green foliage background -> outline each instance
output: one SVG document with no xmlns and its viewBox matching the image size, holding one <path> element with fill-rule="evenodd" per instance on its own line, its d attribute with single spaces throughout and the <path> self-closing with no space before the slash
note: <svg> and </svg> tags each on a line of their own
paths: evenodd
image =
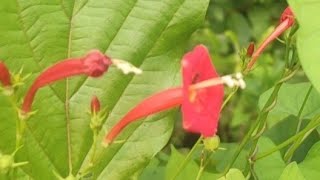
<svg viewBox="0 0 320 180">
<path fill-rule="evenodd" d="M 14 74 L 23 67 L 23 74 L 31 74 L 30 78 L 16 92 L 17 101 L 0 94 L 0 154 L 11 154 L 15 148 L 15 136 L 17 116 L 16 109 L 21 103 L 22 97 L 36 76 L 45 68 L 62 59 L 81 56 L 92 49 L 97 49 L 112 57 L 128 60 L 145 71 L 141 76 L 125 76 L 112 67 L 106 76 L 99 79 L 83 78 L 73 78 L 42 89 L 37 96 L 34 108 L 39 111 L 28 120 L 24 145 L 15 157 L 16 162 L 29 161 L 28 165 L 18 168 L 6 175 L 0 175 L 0 179 L 56 179 L 53 172 L 65 177 L 78 174 L 89 165 L 89 160 L 93 150 L 92 133 L 89 127 L 90 117 L 87 113 L 92 95 L 97 95 L 109 113 L 98 139 L 100 143 L 104 134 L 134 105 L 152 93 L 180 84 L 180 60 L 184 53 L 200 43 L 208 47 L 217 70 L 222 75 L 240 72 L 242 63 L 239 54 L 245 50 L 251 41 L 258 45 L 277 25 L 281 13 L 287 5 L 286 1 L 270 0 L 165 0 L 152 1 L 148 0 L 54 0 L 50 1 L 38 0 L 23 1 L 1 0 L 0 5 L 0 59 L 5 62 Z M 160 179 L 170 179 L 174 174 L 199 136 L 185 132 L 181 127 L 179 108 L 157 114 L 130 125 L 119 137 L 124 143 L 114 144 L 107 149 L 98 146 L 99 157 L 94 169 L 86 178 L 91 179 Z M 320 114 L 319 76 L 317 62 L 320 58 L 318 48 L 319 42 L 319 24 L 312 21 L 313 15 L 320 11 L 320 3 L 313 0 L 289 0 L 301 26 L 297 38 L 298 51 L 302 67 L 290 81 L 285 83 L 280 90 L 277 102 L 269 114 L 266 130 L 258 142 L 259 154 L 267 152 L 295 134 L 298 121 L 302 119 L 302 128 L 306 127 L 313 117 Z M 226 150 L 219 150 L 211 156 L 201 179 L 218 179 L 230 160 L 238 144 L 258 115 L 280 77 L 285 64 L 284 56 L 285 46 L 280 40 L 272 43 L 261 56 L 254 70 L 245 79 L 247 86 L 245 90 L 237 92 L 222 112 L 218 134 L 222 140 L 221 147 Z M 320 175 L 319 128 L 309 132 L 289 162 L 284 161 L 283 157 L 288 148 L 286 147 L 257 162 L 253 168 L 258 179 L 317 179 Z M 203 145 L 196 148 L 195 153 L 177 178 L 185 180 L 197 178 Z M 232 168 L 223 179 L 245 179 L 244 175 L 248 172 L 247 160 L 248 146 L 240 154 Z M 312 91 L 303 111 L 299 112 L 311 83 L 315 87 Z"/>
</svg>

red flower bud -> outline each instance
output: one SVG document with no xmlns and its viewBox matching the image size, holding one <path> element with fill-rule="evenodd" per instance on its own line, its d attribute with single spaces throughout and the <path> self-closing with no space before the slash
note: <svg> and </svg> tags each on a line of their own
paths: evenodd
<svg viewBox="0 0 320 180">
<path fill-rule="evenodd" d="M 247 67 L 246 71 L 250 71 L 260 55 L 261 55 L 265 48 L 274 40 L 278 37 L 285 31 L 289 28 L 294 24 L 294 17 L 290 7 L 287 7 L 282 14 L 280 19 L 280 23 L 275 29 L 262 43 L 254 53 L 253 52 L 252 58 L 248 64 Z"/>
<path fill-rule="evenodd" d="M 290 7 L 287 7 L 283 12 L 281 16 L 279 21 L 280 23 L 280 24 L 285 21 L 288 20 L 288 25 L 289 27 L 293 25 L 295 21 L 295 18 L 293 13 Z"/>
<path fill-rule="evenodd" d="M 35 95 L 39 88 L 40 88 L 55 82 L 66 78 L 78 75 L 86 75 L 92 77 L 98 77 L 108 70 L 108 68 L 112 63 L 109 57 L 105 56 L 105 55 L 98 51 L 90 51 L 85 57 L 79 58 L 73 58 L 64 60 L 57 63 L 53 65 L 40 74 L 33 83 L 26 95 L 22 107 L 22 111 L 27 114 L 31 109 L 31 108 Z"/>
<path fill-rule="evenodd" d="M 10 74 L 8 70 L 8 69 L 4 63 L 0 61 L 0 82 L 1 82 L 3 86 L 11 86 L 11 79 Z"/>
<path fill-rule="evenodd" d="M 98 98 L 96 97 L 98 96 L 93 96 L 91 102 L 91 113 L 94 114 L 99 112 L 100 110 L 100 102 Z"/>
<path fill-rule="evenodd" d="M 247 50 L 247 55 L 246 53 L 247 57 L 252 57 L 253 53 L 254 53 L 255 47 L 253 42 L 251 42 L 248 47 Z"/>
</svg>

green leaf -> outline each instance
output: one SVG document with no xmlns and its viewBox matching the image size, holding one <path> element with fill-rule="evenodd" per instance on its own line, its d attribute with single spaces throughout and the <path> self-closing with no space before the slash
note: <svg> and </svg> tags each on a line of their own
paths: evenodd
<svg viewBox="0 0 320 180">
<path fill-rule="evenodd" d="M 254 167 L 255 172 L 260 180 L 265 180 L 278 179 L 280 176 L 282 172 L 285 167 L 285 164 L 281 156 L 279 151 L 276 151 L 276 152 L 262 159 L 258 160 L 255 162 Z M 259 152 L 263 153 L 269 151 L 275 147 L 275 144 L 269 139 L 265 137 L 261 137 L 259 140 L 258 145 L 258 154 L 260 154 Z"/>
<path fill-rule="evenodd" d="M 293 162 L 288 165 L 287 166 L 282 173 L 279 179 L 280 180 L 293 180 L 291 179 L 300 180 L 305 180 L 305 179 L 301 172 L 300 171 L 298 166 L 296 162 Z"/>
<path fill-rule="evenodd" d="M 320 175 L 319 167 L 320 165 L 320 142 L 319 142 L 315 144 L 308 153 L 308 154 L 304 161 L 299 164 L 299 168 L 304 176 L 306 180 L 315 180 L 319 179 Z"/>
<path fill-rule="evenodd" d="M 217 180 L 244 180 L 246 179 L 240 170 L 236 169 L 230 169 L 228 173 L 227 173 L 225 177 L 222 177 Z"/>
<path fill-rule="evenodd" d="M 295 116 L 297 117 L 306 95 L 310 87 L 310 83 L 299 83 L 297 84 L 283 84 L 278 94 L 278 98 L 275 105 L 269 114 L 268 121 L 270 127 L 277 123 L 281 120 L 291 115 Z M 301 119 L 310 119 L 315 115 L 320 113 L 320 95 L 317 91 L 313 89 L 306 103 L 301 115 Z M 271 89 L 263 93 L 260 97 L 259 104 L 260 110 L 267 100 L 273 90 Z"/>
<path fill-rule="evenodd" d="M 223 172 L 228 164 L 231 160 L 237 148 L 238 144 L 236 143 L 221 143 L 221 148 L 223 148 L 222 150 L 218 150 L 212 155 L 210 164 L 208 164 L 208 168 L 214 168 L 219 172 Z M 244 171 L 246 167 L 247 160 L 247 156 L 248 152 L 247 149 L 244 149 L 239 155 L 234 164 L 232 167 L 232 168 L 242 170 L 240 171 Z"/>
<path fill-rule="evenodd" d="M 168 180 L 173 177 L 175 177 L 174 176 L 178 170 L 178 168 L 185 158 L 185 156 L 183 155 L 172 146 L 171 149 L 171 155 L 168 163 L 166 169 L 166 178 L 164 178 Z M 197 175 L 197 173 L 199 170 L 199 166 L 192 160 L 190 160 L 177 177 L 176 179 L 185 180 L 192 180 L 196 179 Z"/>
<path fill-rule="evenodd" d="M 73 0 L 65 1 L 58 0 L 44 1 L 33 0 L 25 1 L 1 0 L 0 5 L 0 59 L 4 60 L 12 72 L 16 72 L 24 66 L 24 74 L 33 73 L 24 86 L 18 90 L 17 97 L 21 100 L 27 89 L 37 75 L 47 67 L 62 59 L 73 57 L 82 56 L 92 49 L 97 49 L 112 57 L 127 60 L 145 71 L 141 76 L 126 76 L 112 67 L 104 77 L 97 79 L 73 78 L 40 90 L 35 99 L 33 109 L 38 110 L 36 115 L 28 120 L 24 146 L 18 153 L 17 160 L 30 162 L 21 169 L 33 179 L 54 179 L 53 170 L 65 178 L 70 172 L 75 175 L 88 166 L 88 161 L 92 152 L 92 133 L 89 127 L 90 120 L 88 113 L 90 100 L 93 95 L 98 95 L 102 105 L 107 107 L 109 115 L 99 135 L 97 152 L 99 161 L 97 166 L 94 170 L 93 179 L 125 179 L 141 171 L 148 163 L 152 157 L 164 147 L 170 137 L 175 117 L 175 111 L 170 111 L 149 117 L 145 120 L 131 125 L 121 134 L 120 139 L 126 139 L 125 143 L 112 145 L 107 149 L 103 149 L 100 145 L 103 135 L 131 108 L 138 102 L 152 93 L 177 84 L 179 80 L 180 61 L 189 37 L 203 22 L 209 0 L 160 0 L 156 1 L 136 0 L 89 0 L 77 1 Z M 16 110 L 9 102 L 8 98 L 0 94 L 0 147 L 3 152 L 10 153 L 14 150 Z"/>
<path fill-rule="evenodd" d="M 319 32 L 320 24 L 315 18 L 315 15 L 319 13 L 320 9 L 320 1 L 310 0 L 288 0 L 289 3 L 298 21 L 299 25 L 299 29 L 297 37 L 297 45 L 300 61 L 305 72 L 312 83 L 320 93 L 320 81 L 319 76 L 320 78 L 319 65 L 320 52 L 318 47 L 320 43 L 320 30 Z"/>
<path fill-rule="evenodd" d="M 288 116 L 275 125 L 273 126 L 264 133 L 264 135 L 271 139 L 275 144 L 280 144 L 296 134 L 296 131 L 298 122 L 298 118 L 297 118 L 293 116 Z M 317 131 L 313 131 L 309 136 L 305 138 L 303 142 L 296 150 L 292 159 L 293 160 L 299 162 L 301 162 L 305 157 L 310 148 L 319 140 L 319 134 Z M 301 129 L 302 129 L 311 121 L 307 119 L 303 121 L 302 120 Z M 289 145 L 286 147 L 281 149 L 280 151 L 284 156 L 289 147 Z"/>
</svg>

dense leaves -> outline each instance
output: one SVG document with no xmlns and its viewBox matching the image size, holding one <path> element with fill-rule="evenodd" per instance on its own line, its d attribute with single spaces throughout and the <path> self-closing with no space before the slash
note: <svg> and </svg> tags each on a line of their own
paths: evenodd
<svg viewBox="0 0 320 180">
<path fill-rule="evenodd" d="M 37 74 L 49 65 L 66 58 L 82 56 L 92 49 L 98 49 L 109 56 L 127 60 L 144 70 L 144 74 L 140 76 L 125 76 L 115 69 L 110 69 L 109 73 L 98 80 L 79 78 L 67 80 L 51 87 L 41 89 L 36 98 L 34 109 L 38 112 L 28 120 L 24 146 L 19 152 L 18 159 L 30 162 L 21 169 L 32 179 L 54 179 L 53 170 L 65 178 L 70 173 L 75 175 L 88 165 L 92 144 L 92 133 L 89 126 L 90 118 L 86 112 L 90 109 L 90 100 L 93 95 L 97 95 L 101 101 L 102 106 L 107 106 L 109 115 L 101 132 L 103 134 L 131 107 L 141 99 L 155 91 L 175 84 L 178 79 L 176 76 L 179 72 L 179 62 L 188 38 L 192 32 L 202 24 L 208 3 L 208 0 L 166 0 L 156 1 L 134 0 L 117 0 L 105 1 L 101 0 L 87 1 L 19 1 L 4 0 L 0 2 L 0 57 L 9 67 L 12 72 L 18 72 L 23 66 L 23 74 L 33 74 L 17 93 L 20 99 Z M 174 116 L 174 112 L 170 111 L 147 119 L 145 122 L 130 127 L 122 137 L 127 142 L 115 145 L 106 150 L 101 148 L 98 142 L 98 154 L 103 153 L 99 160 L 99 164 L 93 176 L 99 179 L 116 179 L 128 177 L 140 171 L 148 162 L 167 142 L 171 134 Z M 0 131 L 1 135 L 0 146 L 2 152 L 9 153 L 14 150 L 16 110 L 8 98 L 1 95 L 0 100 L 1 115 Z"/>
</svg>

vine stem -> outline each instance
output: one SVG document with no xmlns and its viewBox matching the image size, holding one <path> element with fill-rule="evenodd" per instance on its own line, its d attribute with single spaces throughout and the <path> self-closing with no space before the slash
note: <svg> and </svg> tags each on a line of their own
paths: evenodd
<svg viewBox="0 0 320 180">
<path fill-rule="evenodd" d="M 313 87 L 311 84 L 310 86 L 302 104 L 299 110 L 297 118 L 298 118 L 298 122 L 297 127 L 295 134 L 298 134 L 301 128 L 302 122 L 303 119 L 301 117 L 306 104 L 309 98 L 312 91 Z M 284 159 L 286 162 L 290 162 L 293 155 L 296 150 L 300 145 L 303 141 L 306 136 L 302 136 L 296 140 L 296 142 L 291 145 L 288 149 L 285 154 Z M 309 127 L 309 124 L 308 125 Z"/>
<path fill-rule="evenodd" d="M 283 83 L 278 83 L 274 89 L 271 95 L 264 106 L 261 112 L 262 112 L 257 121 L 254 122 L 254 123 L 246 134 L 246 135 L 237 148 L 230 162 L 225 169 L 223 173 L 223 175 L 226 175 L 229 170 L 232 166 L 243 149 L 250 139 L 252 135 L 259 126 L 260 124 L 260 130 L 263 130 L 264 124 L 259 122 L 265 122 L 266 119 L 269 111 L 274 104 L 275 101 L 279 90 L 282 84 Z M 256 132 L 259 134 L 260 131 Z"/>
<path fill-rule="evenodd" d="M 315 117 L 313 121 L 310 122 L 311 125 L 307 127 L 303 130 L 296 134 L 279 145 L 275 147 L 271 150 L 260 155 L 253 159 L 256 161 L 266 157 L 283 148 L 287 146 L 291 143 L 295 141 L 295 140 L 305 136 L 306 133 L 310 133 L 312 131 L 318 126 L 320 125 L 320 117 Z M 314 121 L 315 123 L 312 122 Z"/>
<path fill-rule="evenodd" d="M 201 136 L 197 141 L 189 152 L 184 160 L 178 168 L 175 174 L 170 178 L 168 179 L 172 180 L 176 179 L 185 166 L 186 166 L 194 152 L 195 152 L 196 148 L 200 143 L 201 142 L 203 137 Z"/>
<path fill-rule="evenodd" d="M 296 135 L 300 130 L 302 122 L 302 117 L 301 119 L 302 113 L 309 98 L 312 91 L 313 87 L 314 86 L 310 85 L 309 89 L 304 99 L 303 103 L 300 108 L 298 115 L 299 122 L 298 123 L 296 131 Z"/>
</svg>

